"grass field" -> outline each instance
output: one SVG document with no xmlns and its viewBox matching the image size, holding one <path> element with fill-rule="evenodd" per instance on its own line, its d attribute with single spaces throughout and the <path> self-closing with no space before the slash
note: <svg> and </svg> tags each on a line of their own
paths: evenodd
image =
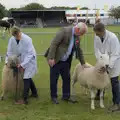
<svg viewBox="0 0 120 120">
<path fill-rule="evenodd" d="M 61 87 L 62 83 L 61 78 L 59 79 L 58 84 L 58 95 L 59 95 L 58 99 L 60 103 L 59 105 L 53 105 L 50 100 L 49 89 L 49 68 L 45 59 L 43 56 L 38 56 L 38 72 L 34 78 L 35 83 L 38 89 L 39 99 L 29 99 L 29 105 L 14 105 L 14 101 L 10 98 L 4 101 L 0 101 L 0 120 L 119 120 L 120 118 L 120 112 L 118 113 L 108 113 L 107 111 L 107 107 L 112 104 L 111 89 L 106 90 L 105 100 L 105 104 L 106 108 L 105 109 L 101 109 L 100 110 L 98 101 L 96 101 L 96 106 L 97 106 L 95 111 L 91 111 L 90 106 L 90 97 L 89 95 L 85 95 L 83 90 L 81 89 L 80 89 L 79 85 L 76 86 L 77 94 L 77 98 L 79 102 L 80 103 L 74 104 L 68 103 L 61 101 Z M 32 37 L 34 45 L 38 54 L 44 53 L 45 51 L 49 46 L 50 42 L 55 34 L 28 34 Z M 89 34 L 84 37 L 83 38 L 81 42 L 81 47 L 83 48 L 85 56 L 86 61 L 92 64 L 95 64 L 95 58 L 93 52 L 93 40 L 94 34 Z M 37 28 L 35 29 L 28 28 L 30 29 L 26 28 L 22 30 L 25 32 L 54 32 L 58 31 L 59 28 L 45 28 L 41 29 Z M 4 40 L 0 36 L 0 54 L 4 56 L 6 52 L 9 35 L 6 35 Z M 120 32 L 120 27 L 118 26 L 110 26 L 106 28 L 114 32 Z M 78 62 L 78 60 L 73 59 L 71 73 L 72 73 L 75 66 Z M 4 62 L 0 62 L 0 79 L 1 77 L 1 71 L 4 64 Z M 89 28 L 89 32 L 92 32 L 92 28 Z"/>
</svg>

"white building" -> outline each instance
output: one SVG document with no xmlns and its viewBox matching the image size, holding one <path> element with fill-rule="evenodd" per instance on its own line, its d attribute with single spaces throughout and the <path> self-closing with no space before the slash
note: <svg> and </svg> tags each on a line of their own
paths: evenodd
<svg viewBox="0 0 120 120">
<path fill-rule="evenodd" d="M 68 10 L 66 11 L 65 11 L 67 22 L 77 21 L 75 20 L 80 21 L 89 21 L 90 24 L 95 24 L 96 15 L 97 16 L 102 20 L 100 21 L 107 25 L 110 24 L 114 24 L 114 19 L 108 16 L 110 15 L 107 14 L 110 14 L 106 11 L 102 10 Z"/>
</svg>

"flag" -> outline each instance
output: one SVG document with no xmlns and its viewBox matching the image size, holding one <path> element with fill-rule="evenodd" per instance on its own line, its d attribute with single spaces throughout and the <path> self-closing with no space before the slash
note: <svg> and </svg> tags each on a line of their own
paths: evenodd
<svg viewBox="0 0 120 120">
<path fill-rule="evenodd" d="M 108 11 L 108 5 L 104 5 L 104 11 Z"/>
<path fill-rule="evenodd" d="M 97 9 L 96 13 L 96 17 L 97 19 L 100 15 L 100 11 L 101 10 Z"/>
<path fill-rule="evenodd" d="M 80 6 L 77 6 L 77 11 L 81 10 L 80 9 Z"/>
<path fill-rule="evenodd" d="M 88 9 L 86 12 L 86 17 L 88 20 Z"/>
</svg>

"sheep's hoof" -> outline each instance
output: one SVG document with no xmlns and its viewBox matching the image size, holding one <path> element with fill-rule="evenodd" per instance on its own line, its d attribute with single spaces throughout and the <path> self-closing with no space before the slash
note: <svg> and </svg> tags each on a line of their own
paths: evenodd
<svg viewBox="0 0 120 120">
<path fill-rule="evenodd" d="M 3 96 L 1 97 L 0 98 L 1 101 L 5 99 L 4 98 Z"/>
<path fill-rule="evenodd" d="M 95 107 L 93 106 L 90 107 L 92 108 L 90 109 L 95 110 Z"/>
<path fill-rule="evenodd" d="M 105 108 L 105 106 L 104 105 L 100 105 L 101 108 Z"/>
</svg>

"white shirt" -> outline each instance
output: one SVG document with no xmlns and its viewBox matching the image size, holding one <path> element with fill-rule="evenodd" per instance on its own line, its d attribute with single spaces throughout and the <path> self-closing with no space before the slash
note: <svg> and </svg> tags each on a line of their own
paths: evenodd
<svg viewBox="0 0 120 120">
<path fill-rule="evenodd" d="M 106 31 L 106 32 L 103 43 L 102 43 L 100 38 L 97 36 L 95 36 L 94 41 L 94 45 L 95 55 L 97 59 L 99 55 L 99 52 L 103 53 L 102 54 L 106 52 L 107 52 L 110 58 L 110 60 L 109 67 L 111 68 L 110 75 L 112 77 L 114 77 L 119 76 L 120 72 L 120 44 L 118 39 L 116 35 L 113 33 L 107 30 Z"/>
<path fill-rule="evenodd" d="M 24 79 L 32 78 L 36 72 L 37 70 L 36 54 L 36 52 L 32 43 L 32 39 L 28 36 L 26 34 L 22 33 L 22 37 L 20 41 L 19 40 L 19 44 L 17 44 L 15 37 L 12 36 L 9 41 L 8 46 L 6 58 L 5 62 L 7 63 L 8 57 L 9 56 L 13 55 L 17 55 L 18 56 L 22 67 L 25 69 L 24 74 Z"/>
<path fill-rule="evenodd" d="M 74 28 L 72 28 L 72 36 L 69 44 L 68 49 L 64 56 L 62 57 L 61 61 L 66 61 L 69 57 L 70 53 L 71 54 L 73 46 L 74 46 Z"/>
</svg>

